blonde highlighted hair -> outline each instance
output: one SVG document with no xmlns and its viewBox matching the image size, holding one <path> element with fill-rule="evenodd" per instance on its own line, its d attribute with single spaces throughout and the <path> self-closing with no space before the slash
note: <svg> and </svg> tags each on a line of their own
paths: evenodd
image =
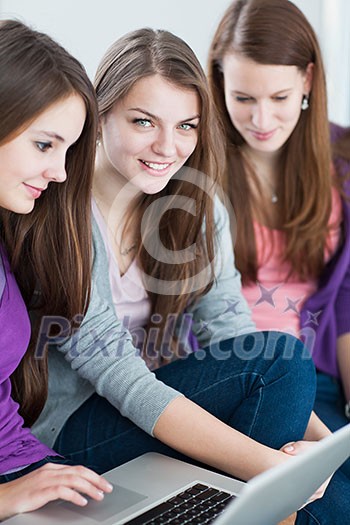
<svg viewBox="0 0 350 525">
<path fill-rule="evenodd" d="M 213 195 L 215 184 L 222 174 L 224 151 L 222 135 L 210 95 L 206 77 L 198 60 L 189 46 L 182 40 L 168 31 L 144 28 L 126 34 L 112 45 L 103 58 L 96 73 L 95 86 L 101 118 L 112 109 L 115 103 L 125 97 L 138 80 L 153 75 L 159 75 L 168 82 L 182 89 L 194 91 L 198 96 L 200 103 L 200 122 L 198 128 L 198 141 L 195 149 L 183 167 L 161 192 L 154 195 L 143 194 L 132 208 L 128 220 L 136 224 L 139 249 L 137 256 L 144 275 L 144 283 L 152 303 L 152 311 L 148 327 L 148 333 L 154 324 L 152 320 L 154 314 L 161 314 L 161 322 L 157 322 L 156 328 L 159 334 L 156 346 L 160 346 L 165 334 L 167 319 L 171 316 L 179 316 L 190 302 L 195 300 L 209 289 L 213 282 L 214 276 L 212 264 L 214 256 L 214 238 Z M 171 262 L 162 262 L 155 254 L 151 255 L 145 248 L 146 241 L 156 235 L 155 225 L 162 216 L 159 227 L 159 234 L 163 245 L 174 254 Z M 196 206 L 196 216 L 172 206 L 178 196 L 184 196 L 194 201 Z M 180 252 L 193 245 L 196 245 L 196 254 L 192 261 L 181 263 Z M 202 271 L 208 265 L 212 268 L 203 283 L 197 283 Z M 199 183 L 200 174 L 204 174 L 206 182 L 204 190 Z M 150 282 L 160 282 L 159 289 L 154 289 Z M 198 183 L 191 177 L 199 171 Z M 149 213 L 151 203 L 156 205 L 153 213 Z M 141 239 L 141 221 L 143 221 L 143 236 Z M 187 181 L 189 172 L 192 183 Z M 168 283 L 165 288 L 161 283 Z M 177 342 L 172 337 L 172 343 Z"/>
</svg>

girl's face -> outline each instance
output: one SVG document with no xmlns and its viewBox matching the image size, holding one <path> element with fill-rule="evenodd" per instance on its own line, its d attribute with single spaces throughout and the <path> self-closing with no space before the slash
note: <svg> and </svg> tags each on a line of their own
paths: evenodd
<svg viewBox="0 0 350 525">
<path fill-rule="evenodd" d="M 13 139 L 0 147 L 0 206 L 14 212 L 24 214 L 31 212 L 36 201 L 47 188 L 50 182 L 62 182 L 66 180 L 65 163 L 66 153 L 68 149 L 79 137 L 82 131 L 86 116 L 86 111 L 83 99 L 77 95 L 72 95 L 53 104 L 36 118 L 27 128 Z"/>
<path fill-rule="evenodd" d="M 227 109 L 233 124 L 245 140 L 248 147 L 256 153 L 275 154 L 287 141 L 294 129 L 300 116 L 303 95 L 308 95 L 311 89 L 312 69 L 312 63 L 308 67 L 305 75 L 295 66 L 271 65 L 260 64 L 234 53 L 226 54 L 223 60 L 224 89 Z"/>
<path fill-rule="evenodd" d="M 194 90 L 182 89 L 168 82 L 158 75 L 155 75 L 138 80 L 126 96 L 115 104 L 111 111 L 102 120 L 101 125 L 102 143 L 98 151 L 99 166 L 113 175 L 114 180 L 122 185 L 129 181 L 137 188 L 146 194 L 153 194 L 162 190 L 171 178 L 184 164 L 196 147 L 198 136 L 198 127 L 200 119 L 200 104 L 199 97 Z"/>
</svg>

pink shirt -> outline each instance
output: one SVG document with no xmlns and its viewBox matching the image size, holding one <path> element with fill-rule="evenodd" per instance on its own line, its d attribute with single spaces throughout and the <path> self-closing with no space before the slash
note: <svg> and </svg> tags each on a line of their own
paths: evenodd
<svg viewBox="0 0 350 525">
<path fill-rule="evenodd" d="M 109 270 L 109 277 L 113 302 L 117 316 L 123 323 L 124 326 L 133 334 L 136 346 L 140 348 L 142 345 L 142 339 L 145 335 L 144 331 L 142 327 L 146 326 L 151 314 L 151 304 L 148 296 L 142 281 L 142 273 L 135 259 L 131 264 L 126 273 L 121 276 L 117 260 L 109 241 L 108 236 L 107 226 L 101 213 L 94 199 L 92 205 L 93 214 L 98 226 L 104 242 L 107 255 Z"/>
<path fill-rule="evenodd" d="M 254 322 L 259 330 L 278 330 L 299 336 L 300 324 L 300 311 L 305 300 L 317 290 L 317 280 L 302 282 L 296 276 L 287 278 L 291 265 L 287 262 L 281 263 L 284 251 L 285 241 L 283 232 L 275 229 L 270 229 L 255 222 L 254 225 L 257 247 L 258 267 L 258 283 L 243 287 L 243 293 L 251 309 Z M 333 190 L 333 198 L 332 211 L 329 223 L 332 227 L 329 234 L 325 256 L 326 262 L 337 248 L 340 235 L 341 207 L 341 200 L 338 192 Z"/>
</svg>

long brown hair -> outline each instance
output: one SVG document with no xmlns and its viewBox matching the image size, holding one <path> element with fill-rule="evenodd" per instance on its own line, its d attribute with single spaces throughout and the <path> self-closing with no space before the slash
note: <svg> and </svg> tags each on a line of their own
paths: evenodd
<svg viewBox="0 0 350 525">
<path fill-rule="evenodd" d="M 78 140 L 69 149 L 66 156 L 67 181 L 63 184 L 51 184 L 37 202 L 33 211 L 27 215 L 21 215 L 1 209 L 0 222 L 0 238 L 6 248 L 13 271 L 27 306 L 33 311 L 33 325 L 31 343 L 19 367 L 12 376 L 13 396 L 21 405 L 21 412 L 27 425 L 31 425 L 41 411 L 47 395 L 47 364 L 46 351 L 42 358 L 34 358 L 42 316 L 62 317 L 71 322 L 75 315 L 85 313 L 89 298 L 91 273 L 91 227 L 90 208 L 91 188 L 98 117 L 93 87 L 80 63 L 59 45 L 46 35 L 33 30 L 20 22 L 7 20 L 0 22 L 0 146 L 17 136 L 35 119 L 51 105 L 73 94 L 79 95 L 85 103 L 87 114 L 83 130 Z"/>
<path fill-rule="evenodd" d="M 258 268 L 253 221 L 253 211 L 254 201 L 248 180 L 249 170 L 245 163 L 240 146 L 244 145 L 244 140 L 232 123 L 225 105 L 222 66 L 223 57 L 230 53 L 237 53 L 260 64 L 296 66 L 301 72 L 306 72 L 307 64 L 314 63 L 313 80 L 308 109 L 302 112 L 297 125 L 286 143 L 280 158 L 279 170 L 283 177 L 279 177 L 277 190 L 279 197 L 279 228 L 285 233 L 286 241 L 285 259 L 291 264 L 292 273 L 297 274 L 302 280 L 319 276 L 324 266 L 324 248 L 328 231 L 328 223 L 331 211 L 331 161 L 324 67 L 317 38 L 310 24 L 300 10 L 289 0 L 234 0 L 225 13 L 216 31 L 209 53 L 208 69 L 210 87 L 224 127 L 228 143 L 225 187 L 237 216 L 236 262 L 244 283 L 256 281 Z"/>
<path fill-rule="evenodd" d="M 153 324 L 154 314 L 161 314 L 161 322 L 157 317 L 158 347 L 165 333 L 168 316 L 176 316 L 185 310 L 186 306 L 208 290 L 213 283 L 214 235 L 213 195 L 216 180 L 221 177 L 224 156 L 223 137 L 217 121 L 205 75 L 194 53 L 184 41 L 167 31 L 145 28 L 128 33 L 112 45 L 103 58 L 96 73 L 95 86 L 101 119 L 113 108 L 116 101 L 124 98 L 138 80 L 156 74 L 178 87 L 194 91 L 198 94 L 201 107 L 197 146 L 183 167 L 161 192 L 154 195 L 141 195 L 131 207 L 127 220 L 136 224 L 139 245 L 138 260 L 144 275 L 144 282 L 152 304 L 152 312 L 148 326 L 148 334 Z M 172 259 L 162 263 L 155 246 L 152 256 L 144 246 L 158 234 L 165 247 L 173 253 Z M 173 204 L 180 195 L 194 200 L 196 207 L 196 216 L 173 207 Z M 180 251 L 195 245 L 197 251 L 192 261 L 185 262 L 181 260 Z M 205 184 L 200 188 L 200 178 L 204 174 Z M 155 227 L 161 216 L 158 233 Z M 169 337 L 174 344 L 177 339 Z"/>
</svg>

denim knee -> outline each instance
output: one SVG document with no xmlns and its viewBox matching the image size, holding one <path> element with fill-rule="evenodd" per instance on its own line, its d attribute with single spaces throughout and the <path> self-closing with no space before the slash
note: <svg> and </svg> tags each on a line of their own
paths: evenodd
<svg viewBox="0 0 350 525">
<path fill-rule="evenodd" d="M 301 341 L 295 337 L 286 333 L 274 331 L 262 331 L 245 334 L 210 346 L 209 351 L 214 358 L 221 359 L 226 359 L 228 355 L 232 355 L 237 359 L 250 364 L 252 369 L 258 369 L 262 362 L 268 365 L 275 363 L 284 372 L 294 375 L 298 380 L 312 385 L 316 389 L 316 375 L 315 368 L 310 353 Z"/>
<path fill-rule="evenodd" d="M 265 339 L 264 358 L 268 360 L 273 360 L 284 373 L 289 374 L 296 383 L 300 389 L 305 387 L 311 393 L 315 396 L 316 388 L 316 370 L 310 353 L 303 343 L 298 339 L 292 335 L 281 332 L 272 331 L 263 332 Z"/>
<path fill-rule="evenodd" d="M 316 387 L 316 370 L 310 353 L 301 340 L 292 335 L 281 332 L 271 331 L 263 332 L 267 336 L 265 352 L 266 357 L 275 356 L 275 358 L 283 361 L 288 364 L 288 368 L 298 373 L 301 373 L 311 377 Z"/>
<path fill-rule="evenodd" d="M 310 353 L 301 341 L 292 335 L 275 331 L 260 331 L 246 334 L 210 345 L 206 350 L 216 360 L 222 360 L 234 369 L 239 369 L 246 373 L 260 374 L 270 381 L 276 380 L 283 377 L 284 388 L 302 393 L 306 397 L 314 402 L 316 389 L 316 371 Z"/>
</svg>

